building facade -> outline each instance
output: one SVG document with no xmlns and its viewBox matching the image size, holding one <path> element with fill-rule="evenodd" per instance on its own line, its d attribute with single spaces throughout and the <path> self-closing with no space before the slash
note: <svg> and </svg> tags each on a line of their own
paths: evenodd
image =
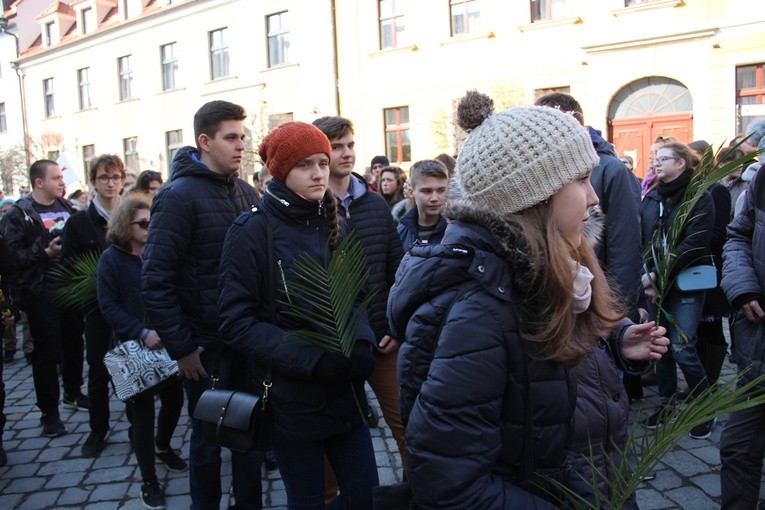
<svg viewBox="0 0 765 510">
<path fill-rule="evenodd" d="M 491 95 L 499 107 L 530 103 L 547 90 L 570 92 L 583 105 L 586 123 L 602 131 L 618 150 L 635 158 L 638 176 L 644 171 L 648 147 L 656 136 L 674 136 L 685 142 L 704 138 L 716 147 L 744 131 L 751 119 L 764 115 L 765 14 L 758 0 L 399 0 L 165 0 L 15 0 L 4 15 L 18 29 L 25 112 L 22 116 L 17 74 L 5 72 L 15 51 L 11 38 L 0 34 L 0 104 L 6 107 L 6 132 L 0 131 L 0 149 L 21 140 L 23 116 L 33 157 L 63 153 L 84 178 L 88 158 L 106 152 L 121 154 L 133 171 L 152 169 L 167 173 L 174 149 L 194 142 L 191 119 L 198 106 L 211 99 L 226 99 L 243 105 L 249 113 L 247 124 L 252 142 L 247 172 L 259 169 L 255 149 L 260 138 L 278 123 L 341 113 L 355 122 L 359 168 L 379 153 L 404 166 L 443 152 L 455 155 L 465 135 L 454 124 L 455 105 L 466 90 L 476 88 Z"/>
</svg>

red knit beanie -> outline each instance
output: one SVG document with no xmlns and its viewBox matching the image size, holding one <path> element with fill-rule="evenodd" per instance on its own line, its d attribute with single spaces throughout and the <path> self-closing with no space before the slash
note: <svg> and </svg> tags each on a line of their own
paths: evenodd
<svg viewBox="0 0 765 510">
<path fill-rule="evenodd" d="M 325 153 L 330 159 L 332 151 L 330 141 L 322 131 L 314 125 L 296 121 L 292 121 L 280 125 L 268 134 L 262 141 L 259 147 L 259 155 L 272 177 L 284 183 L 288 174 L 299 162 L 314 154 Z"/>
</svg>

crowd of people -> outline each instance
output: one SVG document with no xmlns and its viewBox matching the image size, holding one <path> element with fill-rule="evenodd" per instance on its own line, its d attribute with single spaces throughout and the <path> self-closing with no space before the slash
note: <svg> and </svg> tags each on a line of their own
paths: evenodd
<svg viewBox="0 0 765 510">
<path fill-rule="evenodd" d="M 667 238 L 701 159 L 712 157 L 708 144 L 659 137 L 652 146 L 646 178 L 641 183 L 632 171 L 633 159 L 619 155 L 598 130 L 586 125 L 581 105 L 569 94 L 545 94 L 533 104 L 495 112 L 492 98 L 471 90 L 458 104 L 458 125 L 469 134 L 455 158 L 445 154 L 415 162 L 407 173 L 383 156 L 373 157 L 366 177 L 357 173 L 353 122 L 337 116 L 281 124 L 262 139 L 258 150 L 263 166 L 251 185 L 238 177 L 245 148 L 244 108 L 219 99 L 203 105 L 194 116 L 195 146 L 182 147 L 173 158 L 168 183 L 154 170 L 131 176 L 119 156 L 103 154 L 90 161 L 89 180 L 93 193 L 65 194 L 62 169 L 51 160 L 38 160 L 29 167 L 30 192 L 4 207 L 0 228 L 0 284 L 6 296 L 4 363 L 15 361 L 17 324 L 29 325 L 23 351 L 31 363 L 42 434 L 53 439 L 68 432 L 59 413 L 59 404 L 88 411 L 90 432 L 81 447 L 83 457 L 97 457 L 108 445 L 110 387 L 103 355 L 120 342 L 139 339 L 147 349 L 164 349 L 177 362 L 179 377 L 154 395 L 141 395 L 126 401 L 130 438 L 141 477 L 141 502 L 146 509 L 165 509 L 165 494 L 154 463 L 173 471 L 188 471 L 192 510 L 218 509 L 221 497 L 221 447 L 205 441 L 194 408 L 214 377 L 218 387 L 254 393 L 267 385 L 273 425 L 271 451 L 232 451 L 232 496 L 237 509 L 262 509 L 261 470 L 264 462 L 280 469 L 290 509 L 371 509 L 379 483 L 363 386 L 369 384 L 397 443 L 412 509 L 558 508 L 570 498 L 555 480 L 588 501 L 609 494 L 607 479 L 627 461 L 620 453 L 627 440 L 629 402 L 643 398 L 641 374 L 654 362 L 661 405 L 642 423 L 648 430 L 663 426 L 679 402 L 677 365 L 688 386 L 687 400 L 712 397 L 727 350 L 723 321 L 728 317 L 738 365 L 761 371 L 765 339 L 759 324 L 763 321 L 765 190 L 755 150 L 765 148 L 765 121 L 752 123 L 749 132 L 717 156 L 720 164 L 754 153 L 741 170 L 703 194 L 670 247 Z M 307 258 L 325 266 L 343 239 L 353 234 L 363 253 L 366 284 L 354 308 L 366 303 L 346 355 L 320 346 L 299 333 L 318 327 L 293 308 L 316 309 L 309 295 L 292 292 Z M 753 508 L 757 503 L 765 441 L 760 418 L 765 409 L 757 407 L 734 413 L 721 438 L 723 508 Z M 56 300 L 56 271 L 90 254 L 97 256 L 95 304 L 66 307 Z M 702 264 L 716 267 L 715 288 L 671 288 L 659 296 L 658 274 L 675 275 Z M 171 444 L 185 399 L 192 427 L 187 460 Z M 691 438 L 709 438 L 714 420 L 693 427 Z M 83 393 L 83 361 L 87 360 L 87 394 Z M 4 392 L 0 376 L 0 431 Z M 0 442 L 0 467 L 8 461 Z M 592 486 L 594 468 L 604 477 Z M 624 506 L 637 509 L 634 495 Z"/>
</svg>

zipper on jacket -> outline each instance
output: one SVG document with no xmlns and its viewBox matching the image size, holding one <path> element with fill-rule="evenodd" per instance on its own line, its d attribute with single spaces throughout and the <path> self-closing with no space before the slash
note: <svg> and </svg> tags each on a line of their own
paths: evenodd
<svg viewBox="0 0 765 510">
<path fill-rule="evenodd" d="M 283 270 L 282 261 L 280 258 L 277 262 L 282 281 L 283 288 L 289 303 L 292 304 L 288 289 L 286 282 L 285 274 Z"/>
</svg>

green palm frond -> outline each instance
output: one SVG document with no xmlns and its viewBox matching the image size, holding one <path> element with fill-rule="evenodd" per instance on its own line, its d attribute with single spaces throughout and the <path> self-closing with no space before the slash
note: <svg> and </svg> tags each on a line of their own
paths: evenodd
<svg viewBox="0 0 765 510">
<path fill-rule="evenodd" d="M 653 236 L 645 245 L 643 255 L 645 261 L 651 261 L 656 270 L 656 278 L 654 284 L 657 291 L 657 322 L 662 314 L 673 323 L 673 319 L 662 305 L 663 301 L 674 285 L 674 281 L 671 277 L 676 257 L 676 250 L 682 238 L 686 225 L 695 217 L 690 215 L 706 191 L 736 170 L 750 162 L 763 151 L 762 150 L 747 154 L 727 163 L 718 165 L 716 161 L 719 153 L 737 150 L 746 140 L 745 138 L 732 147 L 720 146 L 714 155 L 711 150 L 705 153 L 695 171 L 674 217 L 667 230 L 666 244 L 662 241 L 663 234 L 657 230 L 653 232 Z M 703 255 L 699 253 L 699 263 Z"/>
<path fill-rule="evenodd" d="M 50 278 L 56 289 L 53 293 L 53 299 L 56 304 L 64 308 L 72 309 L 88 313 L 97 306 L 97 292 L 96 287 L 98 262 L 100 257 L 99 252 L 89 251 L 69 263 L 62 263 L 50 270 Z"/>
<path fill-rule="evenodd" d="M 655 469 L 656 465 L 688 434 L 693 427 L 730 413 L 765 404 L 765 394 L 761 387 L 765 381 L 765 374 L 737 387 L 744 372 L 740 374 L 721 386 L 708 389 L 682 408 L 678 407 L 672 412 L 668 414 L 664 424 L 653 431 L 644 431 L 642 426 L 636 422 L 631 426 L 626 444 L 624 448 L 613 445 L 618 457 L 622 459 L 621 463 L 614 462 L 613 458 L 606 456 L 608 464 L 607 469 L 599 469 L 591 454 L 586 460 L 592 473 L 591 479 L 585 480 L 592 488 L 595 496 L 590 502 L 553 478 L 548 478 L 551 484 L 564 495 L 573 508 L 588 509 L 605 508 L 622 509 L 643 482 L 643 477 Z M 601 486 L 606 488 L 605 493 L 601 490 Z M 590 446 L 591 452 L 597 447 Z"/>
<path fill-rule="evenodd" d="M 350 233 L 343 240 L 332 255 L 328 265 L 305 254 L 295 262 L 294 278 L 290 281 L 285 282 L 290 301 L 281 303 L 287 307 L 286 313 L 295 318 L 313 325 L 313 329 L 294 331 L 295 335 L 326 350 L 337 352 L 349 357 L 356 340 L 356 330 L 375 292 L 363 294 L 368 278 L 368 272 L 361 245 L 354 233 Z"/>
</svg>

